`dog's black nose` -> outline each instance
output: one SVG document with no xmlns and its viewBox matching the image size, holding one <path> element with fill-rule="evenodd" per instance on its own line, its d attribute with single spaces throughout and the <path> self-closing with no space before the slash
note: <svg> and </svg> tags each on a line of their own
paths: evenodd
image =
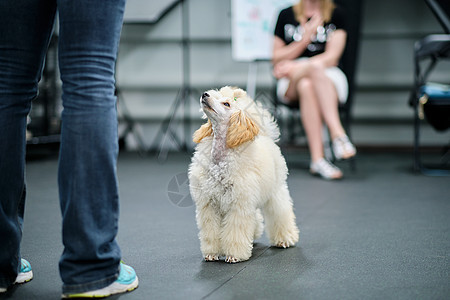
<svg viewBox="0 0 450 300">
<path fill-rule="evenodd" d="M 205 92 L 205 93 L 202 94 L 202 98 L 205 99 L 205 98 L 209 98 L 211 96 L 209 94 Z"/>
</svg>

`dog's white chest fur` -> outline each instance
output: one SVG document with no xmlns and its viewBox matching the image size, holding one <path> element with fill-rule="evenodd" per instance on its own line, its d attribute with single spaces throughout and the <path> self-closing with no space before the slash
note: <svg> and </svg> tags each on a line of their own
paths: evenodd
<svg viewBox="0 0 450 300">
<path fill-rule="evenodd" d="M 240 200 L 231 196 L 233 192 L 234 184 L 234 179 L 232 175 L 234 171 L 225 157 L 224 159 L 218 162 L 211 160 L 207 169 L 206 170 L 207 174 L 206 179 L 202 184 L 202 188 L 208 196 L 210 203 L 220 214 L 224 214 L 229 211 L 230 207 L 235 201 L 239 201 Z"/>
</svg>

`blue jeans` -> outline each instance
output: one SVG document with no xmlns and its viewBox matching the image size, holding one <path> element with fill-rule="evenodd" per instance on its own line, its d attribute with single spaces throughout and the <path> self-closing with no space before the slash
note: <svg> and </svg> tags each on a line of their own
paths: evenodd
<svg viewBox="0 0 450 300">
<path fill-rule="evenodd" d="M 36 98 L 38 85 L 57 10 L 60 26 L 58 47 L 60 72 L 63 85 L 63 105 L 58 180 L 62 222 L 62 231 L 64 250 L 60 260 L 60 273 L 63 283 L 63 293 L 77 293 L 104 287 L 116 280 L 121 256 L 120 249 L 116 241 L 119 207 L 116 167 L 118 150 L 117 123 L 114 71 L 122 23 L 125 0 L 13 0 L 0 0 L 0 287 L 7 287 L 13 283 L 18 273 L 20 264 L 20 246 L 26 189 L 24 177 L 25 167 L 26 123 L 32 100 Z"/>
</svg>

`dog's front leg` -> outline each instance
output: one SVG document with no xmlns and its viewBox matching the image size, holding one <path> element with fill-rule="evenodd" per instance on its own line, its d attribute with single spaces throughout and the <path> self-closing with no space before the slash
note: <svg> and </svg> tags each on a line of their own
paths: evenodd
<svg viewBox="0 0 450 300">
<path fill-rule="evenodd" d="M 223 227 L 221 235 L 222 247 L 226 256 L 226 262 L 235 263 L 247 260 L 251 257 L 253 245 L 253 239 L 255 234 L 256 226 L 255 214 L 250 213 L 253 209 L 246 208 L 238 205 L 227 212 L 223 221 Z"/>
<path fill-rule="evenodd" d="M 198 207 L 196 215 L 197 223 L 199 230 L 199 237 L 201 245 L 201 251 L 205 260 L 208 261 L 214 261 L 219 260 L 220 252 L 220 217 L 215 210 L 209 203 L 202 207 Z"/>
</svg>

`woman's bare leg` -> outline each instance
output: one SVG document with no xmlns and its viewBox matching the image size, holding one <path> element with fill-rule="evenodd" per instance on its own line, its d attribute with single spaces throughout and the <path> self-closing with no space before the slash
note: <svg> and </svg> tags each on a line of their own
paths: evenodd
<svg viewBox="0 0 450 300">
<path fill-rule="evenodd" d="M 336 89 L 333 84 L 329 77 L 326 75 L 325 70 L 322 66 L 315 64 L 311 64 L 309 77 L 313 85 L 314 90 L 317 96 L 321 114 L 325 122 L 329 129 L 330 133 L 332 139 L 345 135 L 345 131 L 340 120 L 338 109 L 338 97 Z"/>
<path fill-rule="evenodd" d="M 301 118 L 307 137 L 312 163 L 324 157 L 322 134 L 322 120 L 319 103 L 313 84 L 309 78 L 304 78 L 297 82 L 297 92 L 300 97 L 300 110 Z"/>
</svg>

